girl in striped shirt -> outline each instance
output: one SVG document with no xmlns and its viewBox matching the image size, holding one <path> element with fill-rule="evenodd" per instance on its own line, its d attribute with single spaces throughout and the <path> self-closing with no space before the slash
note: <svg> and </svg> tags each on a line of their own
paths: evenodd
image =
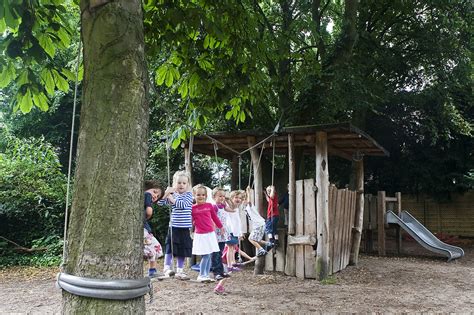
<svg viewBox="0 0 474 315">
<path fill-rule="evenodd" d="M 171 276 L 175 275 L 176 279 L 189 280 L 189 278 L 183 270 L 185 258 L 192 256 L 192 241 L 190 235 L 190 229 L 192 226 L 192 209 L 193 197 L 190 184 L 190 177 L 188 173 L 183 171 L 177 171 L 173 177 L 173 186 L 167 188 L 160 204 L 168 204 L 172 205 L 172 212 L 170 216 L 170 224 L 166 241 L 166 246 L 164 267 L 164 271 L 165 276 Z M 176 257 L 177 263 L 176 274 L 172 271 L 173 257 Z"/>
</svg>

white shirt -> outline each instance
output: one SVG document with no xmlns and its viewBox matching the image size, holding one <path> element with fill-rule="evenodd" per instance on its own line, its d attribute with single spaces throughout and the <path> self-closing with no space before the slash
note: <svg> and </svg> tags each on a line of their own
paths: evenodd
<svg viewBox="0 0 474 315">
<path fill-rule="evenodd" d="M 255 227 L 265 225 L 265 220 L 258 212 L 256 207 L 254 206 L 247 205 L 246 210 L 248 216 L 254 228 Z"/>
<path fill-rule="evenodd" d="M 236 237 L 242 236 L 241 223 L 239 211 L 239 208 L 235 208 L 235 212 L 227 212 L 227 219 L 228 217 L 227 224 L 229 225 L 230 229 L 230 233 L 231 233 Z"/>
</svg>

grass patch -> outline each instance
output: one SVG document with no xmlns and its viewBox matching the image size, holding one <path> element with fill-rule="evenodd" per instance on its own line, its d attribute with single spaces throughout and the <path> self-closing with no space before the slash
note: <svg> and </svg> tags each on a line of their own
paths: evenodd
<svg viewBox="0 0 474 315">
<path fill-rule="evenodd" d="M 333 285 L 337 283 L 337 280 L 335 276 L 332 275 L 320 281 L 321 284 L 324 285 Z"/>
</svg>

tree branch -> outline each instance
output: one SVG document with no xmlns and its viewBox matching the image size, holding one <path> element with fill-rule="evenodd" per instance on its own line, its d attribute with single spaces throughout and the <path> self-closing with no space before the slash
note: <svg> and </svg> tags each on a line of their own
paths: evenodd
<svg viewBox="0 0 474 315">
<path fill-rule="evenodd" d="M 47 249 L 46 247 L 34 248 L 27 248 L 20 245 L 15 242 L 8 239 L 2 236 L 0 236 L 0 239 L 2 239 L 9 243 L 10 243 L 16 246 L 14 249 L 14 250 L 22 252 L 26 252 L 29 253 L 41 251 L 46 251 Z"/>
</svg>

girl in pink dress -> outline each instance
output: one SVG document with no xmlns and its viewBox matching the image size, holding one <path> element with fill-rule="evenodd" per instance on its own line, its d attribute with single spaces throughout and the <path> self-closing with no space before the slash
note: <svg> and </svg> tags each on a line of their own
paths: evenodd
<svg viewBox="0 0 474 315">
<path fill-rule="evenodd" d="M 192 255 L 201 255 L 200 270 L 199 276 L 197 278 L 197 282 L 211 282 L 216 281 L 208 276 L 209 274 L 211 266 L 211 254 L 214 252 L 219 252 L 219 248 L 217 238 L 215 232 L 215 226 L 223 230 L 222 224 L 217 215 L 211 203 L 206 202 L 207 196 L 207 191 L 204 185 L 196 185 L 193 191 L 196 202 L 192 207 L 192 217 L 194 228 L 194 237 L 192 249 Z"/>
</svg>

